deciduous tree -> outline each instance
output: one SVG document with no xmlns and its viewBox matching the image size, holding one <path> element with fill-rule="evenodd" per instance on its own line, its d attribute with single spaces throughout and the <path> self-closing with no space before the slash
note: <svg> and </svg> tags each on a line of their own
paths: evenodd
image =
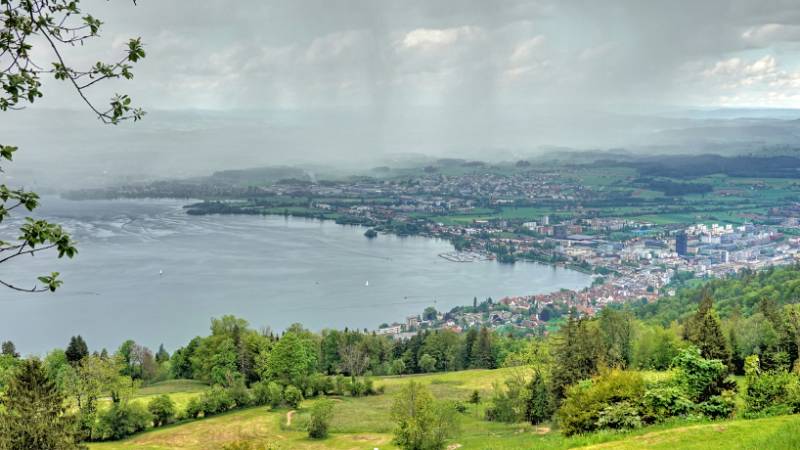
<svg viewBox="0 0 800 450">
<path fill-rule="evenodd" d="M 41 76 L 49 76 L 68 83 L 76 92 L 79 98 L 104 123 L 116 124 L 129 119 L 136 121 L 144 116 L 143 110 L 133 107 L 127 95 L 114 94 L 107 107 L 101 107 L 90 101 L 88 91 L 104 80 L 133 78 L 132 65 L 146 56 L 140 38 L 129 39 L 122 57 L 112 62 L 99 61 L 87 68 L 79 68 L 69 63 L 65 57 L 63 49 L 78 47 L 99 35 L 103 22 L 92 15 L 81 10 L 80 0 L 3 0 L 0 5 L 0 110 L 5 112 L 22 108 L 43 96 Z M 52 251 L 59 257 L 73 258 L 77 253 L 73 240 L 60 226 L 41 219 L 26 217 L 23 224 L 5 240 L 0 240 L 0 264 L 10 264 L 22 257 Z M 39 207 L 39 196 L 33 192 L 0 184 L 0 224 L 18 211 L 26 210 L 30 212 Z M 30 287 L 23 287 L 13 280 L 0 277 L 0 285 L 15 290 L 27 292 L 55 291 L 62 284 L 58 271 L 36 277 L 39 282 Z M 11 161 L 18 148 L 4 143 L 0 143 L 0 161 Z"/>
</svg>

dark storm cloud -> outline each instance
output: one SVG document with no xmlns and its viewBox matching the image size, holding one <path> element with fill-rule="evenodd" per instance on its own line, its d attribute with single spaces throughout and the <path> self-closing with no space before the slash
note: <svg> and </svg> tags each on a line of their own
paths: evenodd
<svg viewBox="0 0 800 450">
<path fill-rule="evenodd" d="M 100 101 L 122 90 L 152 112 L 148 123 L 119 143 L 93 123 L 79 126 L 73 145 L 87 154 L 113 145 L 119 153 L 104 171 L 118 172 L 123 167 L 163 175 L 175 170 L 196 173 L 216 168 L 281 162 L 367 159 L 394 153 L 413 152 L 497 157 L 498 152 L 522 152 L 547 144 L 593 147 L 625 145 L 642 129 L 659 128 L 651 122 L 641 126 L 630 117 L 682 108 L 733 106 L 797 106 L 800 102 L 800 1 L 706 0 L 702 1 L 582 0 L 553 1 L 419 0 L 398 1 L 348 0 L 236 1 L 140 0 L 135 7 L 124 1 L 84 0 L 86 7 L 107 23 L 101 39 L 68 54 L 74 62 L 93 63 L 96 57 L 110 57 L 121 51 L 127 38 L 141 35 L 149 55 L 137 68 L 134 81 L 103 86 L 91 96 Z M 39 107 L 75 107 L 75 94 L 62 84 L 47 82 L 48 95 Z M 52 143 L 20 132 L 18 139 L 52 152 Z M 181 115 L 184 110 L 211 110 L 231 115 Z M 28 114 L 16 118 L 19 131 L 34 122 Z M 151 158 L 134 165 L 138 152 L 146 152 Z"/>
<path fill-rule="evenodd" d="M 632 0 L 598 1 L 423 1 L 325 0 L 210 2 L 175 0 L 165 2 L 143 1 L 135 8 L 125 3 L 94 0 L 90 3 L 107 22 L 104 42 L 91 47 L 109 55 L 131 35 L 142 35 L 148 44 L 149 58 L 140 66 L 136 83 L 129 90 L 153 108 L 303 108 L 319 106 L 373 106 L 380 109 L 413 105 L 460 105 L 477 102 L 491 109 L 505 104 L 564 105 L 597 108 L 628 106 L 657 108 L 662 105 L 719 104 L 724 97 L 768 98 L 770 79 L 744 90 L 731 90 L 730 80 L 716 80 L 708 70 L 716 64 L 738 56 L 746 66 L 768 55 L 776 59 L 776 70 L 785 72 L 778 79 L 793 76 L 797 62 L 795 44 L 800 38 L 800 7 L 797 2 L 709 1 L 652 2 Z"/>
</svg>

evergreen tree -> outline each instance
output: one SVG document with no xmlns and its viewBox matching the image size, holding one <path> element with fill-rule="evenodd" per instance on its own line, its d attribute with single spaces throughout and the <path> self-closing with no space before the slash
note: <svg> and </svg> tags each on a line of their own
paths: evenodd
<svg viewBox="0 0 800 450">
<path fill-rule="evenodd" d="M 733 322 L 730 327 L 729 332 L 729 340 L 731 352 L 731 367 L 735 374 L 744 374 L 744 361 L 741 355 L 739 347 L 739 343 L 736 326 L 736 322 Z"/>
<path fill-rule="evenodd" d="M 462 367 L 467 368 L 472 367 L 473 363 L 473 356 L 472 351 L 476 341 L 478 337 L 478 331 L 476 327 L 471 327 L 466 334 L 465 338 L 463 354 Z"/>
<path fill-rule="evenodd" d="M 48 377 L 45 367 L 37 358 L 24 361 L 9 381 L 5 395 L 0 403 L 0 450 L 64 450 L 81 448 L 75 442 L 75 423 L 72 417 L 68 415 L 63 396 L 53 380 Z"/>
<path fill-rule="evenodd" d="M 474 344 L 472 350 L 472 367 L 477 368 L 492 369 L 496 368 L 496 360 L 495 358 L 491 335 L 487 327 L 481 327 L 477 339 Z"/>
<path fill-rule="evenodd" d="M 601 354 L 603 350 L 598 343 L 600 338 L 597 329 L 589 319 L 578 319 L 577 314 L 573 309 L 567 322 L 562 328 L 553 352 L 554 360 L 552 371 L 552 386 L 554 397 L 558 402 L 564 398 L 567 387 L 583 379 L 588 378 L 597 373 L 598 366 L 601 360 Z"/>
<path fill-rule="evenodd" d="M 525 414 L 528 421 L 533 425 L 537 425 L 545 421 L 551 417 L 551 411 L 552 413 L 550 398 L 548 389 L 541 372 L 537 371 L 528 386 L 528 396 Z"/>
<path fill-rule="evenodd" d="M 72 336 L 70 340 L 69 344 L 65 352 L 67 359 L 71 364 L 75 365 L 81 361 L 84 358 L 89 355 L 88 347 L 86 343 L 82 337 L 80 335 L 76 336 Z"/>
<path fill-rule="evenodd" d="M 770 370 L 791 370 L 792 362 L 797 359 L 797 346 L 795 336 L 787 319 L 789 319 L 779 304 L 771 297 L 765 297 L 758 303 L 758 312 L 762 313 L 772 326 L 777 335 L 777 341 L 768 348 L 763 351 L 761 364 L 762 368 Z"/>
<path fill-rule="evenodd" d="M 605 353 L 604 358 L 607 365 L 611 367 L 625 368 L 629 366 L 631 362 L 633 354 L 632 346 L 633 330 L 632 318 L 630 314 L 607 307 L 602 309 L 599 315 L 599 326 Z"/>
<path fill-rule="evenodd" d="M 170 359 L 170 355 L 169 354 L 165 349 L 163 344 L 164 343 L 160 344 L 159 348 L 155 356 L 156 361 L 160 364 L 162 364 Z"/>
<path fill-rule="evenodd" d="M 704 295 L 697 312 L 690 320 L 687 326 L 687 330 L 688 340 L 700 349 L 702 357 L 708 359 L 717 359 L 722 361 L 725 365 L 730 365 L 731 361 L 731 352 L 729 344 L 723 331 L 720 319 L 716 311 L 713 307 L 713 301 L 708 291 L 704 291 Z"/>
<path fill-rule="evenodd" d="M 6 341 L 2 343 L 1 348 L 0 354 L 7 356 L 10 356 L 17 359 L 20 355 L 17 353 L 15 345 L 12 341 Z"/>
</svg>

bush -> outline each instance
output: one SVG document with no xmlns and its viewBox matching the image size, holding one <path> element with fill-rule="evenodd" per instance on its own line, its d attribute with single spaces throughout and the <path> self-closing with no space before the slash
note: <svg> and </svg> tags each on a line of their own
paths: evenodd
<svg viewBox="0 0 800 450">
<path fill-rule="evenodd" d="M 274 382 L 269 382 L 267 386 L 268 403 L 271 408 L 275 409 L 280 407 L 284 402 L 284 396 L 283 389 L 278 383 Z"/>
<path fill-rule="evenodd" d="M 343 395 L 349 391 L 349 380 L 339 373 L 335 378 L 334 383 L 334 392 L 338 395 Z"/>
<path fill-rule="evenodd" d="M 788 373 L 782 372 L 764 373 L 753 376 L 748 376 L 744 398 L 745 402 L 745 417 L 759 417 L 792 413 L 794 408 L 791 404 L 792 390 L 793 385 L 798 383 L 796 377 Z"/>
<path fill-rule="evenodd" d="M 262 406 L 270 404 L 269 386 L 266 381 L 260 381 L 260 382 L 253 384 L 251 388 L 252 400 L 253 404 L 258 406 Z"/>
<path fill-rule="evenodd" d="M 334 390 L 333 382 L 330 377 L 328 377 L 320 373 L 316 373 L 310 376 L 309 383 L 309 388 L 312 396 L 324 395 L 330 393 Z"/>
<path fill-rule="evenodd" d="M 696 408 L 697 412 L 715 420 L 728 418 L 732 416 L 736 406 L 736 394 L 732 391 L 724 391 L 719 395 L 714 396 L 703 402 L 698 404 Z"/>
<path fill-rule="evenodd" d="M 174 419 L 176 412 L 174 403 L 168 395 L 161 395 L 152 399 L 147 406 L 148 411 L 152 414 L 154 427 L 157 427 L 165 425 L 169 423 Z"/>
<path fill-rule="evenodd" d="M 638 401 L 645 394 L 645 386 L 641 374 L 614 369 L 604 372 L 589 381 L 581 382 L 568 388 L 566 397 L 557 413 L 558 421 L 565 435 L 591 432 L 608 425 L 617 425 L 621 422 L 632 421 L 633 412 L 628 408 L 606 409 L 618 403 L 626 402 L 628 407 L 632 408 L 636 406 Z M 600 422 L 603 416 L 608 417 Z"/>
<path fill-rule="evenodd" d="M 435 371 L 437 362 L 435 358 L 430 355 L 426 353 L 421 356 L 418 362 L 418 365 L 422 372 L 431 372 Z"/>
<path fill-rule="evenodd" d="M 691 400 L 697 403 L 702 403 L 714 396 L 718 396 L 725 390 L 736 390 L 736 385 L 734 381 L 727 378 L 728 370 L 726 365 L 718 360 L 710 360 L 702 357 L 699 349 L 695 347 L 690 347 L 681 351 L 673 361 L 673 365 L 678 369 L 676 380 L 685 390 Z"/>
<path fill-rule="evenodd" d="M 471 393 L 469 399 L 469 403 L 476 404 L 480 404 L 481 399 L 479 391 L 476 389 Z"/>
<path fill-rule="evenodd" d="M 782 369 L 764 372 L 761 371 L 759 358 L 756 354 L 747 357 L 744 364 L 747 386 L 743 397 L 745 404 L 744 416 L 749 418 L 792 413 L 796 407 L 796 397 L 798 382 L 798 378 L 795 374 L 791 374 Z"/>
<path fill-rule="evenodd" d="M 199 398 L 193 397 L 187 402 L 185 414 L 187 418 L 191 418 L 195 419 L 200 417 L 203 413 L 203 406 Z"/>
<path fill-rule="evenodd" d="M 493 386 L 494 390 L 492 399 L 490 400 L 491 404 L 486 410 L 486 420 L 493 421 L 510 423 L 522 421 L 525 418 L 527 394 L 524 388 L 524 384 L 523 380 L 515 378 L 510 378 L 505 381 L 505 387 L 496 382 Z"/>
<path fill-rule="evenodd" d="M 695 405 L 688 399 L 683 391 L 677 387 L 672 386 L 666 387 L 658 387 L 647 390 L 642 400 L 642 416 L 644 421 L 648 423 L 654 423 L 659 422 L 671 417 L 688 415 L 692 410 Z"/>
<path fill-rule="evenodd" d="M 234 404 L 234 407 L 239 408 L 250 406 L 253 402 L 252 396 L 245 385 L 244 381 L 240 380 L 236 380 L 231 387 L 227 389 L 229 395 Z"/>
<path fill-rule="evenodd" d="M 290 385 L 286 387 L 283 397 L 286 403 L 292 408 L 298 408 L 303 399 L 302 393 L 296 386 Z"/>
<path fill-rule="evenodd" d="M 391 364 L 391 374 L 396 375 L 400 375 L 406 372 L 406 366 L 405 362 L 401 359 L 395 359 Z"/>
<path fill-rule="evenodd" d="M 374 395 L 378 394 L 378 392 L 375 388 L 373 379 L 369 378 L 365 378 L 363 381 L 364 385 L 364 393 L 367 395 Z"/>
<path fill-rule="evenodd" d="M 392 418 L 396 423 L 393 442 L 400 448 L 406 450 L 443 450 L 446 446 L 447 439 L 458 432 L 459 418 L 451 402 L 436 401 L 427 387 L 412 381 L 401 389 L 396 396 L 392 409 Z"/>
<path fill-rule="evenodd" d="M 367 387 L 364 381 L 354 378 L 350 380 L 348 389 L 349 393 L 354 397 L 359 397 L 365 395 L 367 392 Z"/>
<path fill-rule="evenodd" d="M 310 438 L 317 439 L 327 438 L 329 425 L 333 415 L 333 402 L 329 400 L 320 400 L 311 408 L 310 417 L 308 424 L 308 432 Z"/>
<path fill-rule="evenodd" d="M 601 429 L 632 429 L 641 427 L 642 421 L 638 407 L 629 401 L 622 401 L 605 407 L 600 413 L 599 419 L 597 421 L 597 427 Z"/>
<path fill-rule="evenodd" d="M 98 414 L 98 419 L 92 432 L 92 438 L 96 440 L 118 440 L 144 430 L 152 423 L 153 417 L 144 405 L 137 403 L 121 402 L 123 403 L 113 403 L 110 408 Z"/>
<path fill-rule="evenodd" d="M 220 386 L 216 386 L 201 395 L 200 404 L 205 417 L 229 411 L 235 407 L 236 403 L 228 389 L 223 388 Z"/>
</svg>

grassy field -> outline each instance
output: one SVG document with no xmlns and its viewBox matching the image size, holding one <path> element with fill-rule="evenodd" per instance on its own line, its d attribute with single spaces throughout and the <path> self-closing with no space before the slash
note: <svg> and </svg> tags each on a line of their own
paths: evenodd
<svg viewBox="0 0 800 450">
<path fill-rule="evenodd" d="M 336 397 L 330 437 L 320 441 L 310 440 L 305 431 L 309 408 L 315 400 L 306 400 L 292 416 L 291 424 L 287 425 L 288 409 L 271 410 L 264 406 L 235 411 L 210 418 L 176 424 L 137 435 L 127 440 L 89 445 L 91 450 L 108 450 L 219 449 L 223 444 L 237 440 L 262 443 L 269 442 L 281 449 L 396 449 L 391 442 L 393 424 L 389 416 L 394 393 L 411 378 L 427 385 L 437 398 L 465 400 L 472 390 L 478 389 L 484 399 L 489 397 L 493 383 L 501 381 L 514 374 L 515 369 L 492 370 L 478 370 L 419 376 L 387 377 L 376 379 L 376 386 L 385 386 L 386 394 L 362 398 Z M 721 449 L 800 448 L 800 416 L 787 416 L 757 420 L 736 420 L 720 422 L 675 422 L 637 430 L 629 433 L 604 432 L 583 436 L 565 438 L 547 426 L 534 427 L 528 424 L 503 424 L 483 421 L 485 402 L 479 406 L 469 405 L 466 413 L 461 415 L 461 430 L 454 442 L 465 449 L 502 449 L 506 450 L 588 448 L 630 449 L 649 448 L 680 449 L 684 448 Z M 136 400 L 143 401 L 154 395 L 169 394 L 180 404 L 207 388 L 195 382 L 177 381 L 163 383 L 143 389 Z M 651 381 L 669 377 L 668 373 L 648 372 L 643 375 Z"/>
</svg>

